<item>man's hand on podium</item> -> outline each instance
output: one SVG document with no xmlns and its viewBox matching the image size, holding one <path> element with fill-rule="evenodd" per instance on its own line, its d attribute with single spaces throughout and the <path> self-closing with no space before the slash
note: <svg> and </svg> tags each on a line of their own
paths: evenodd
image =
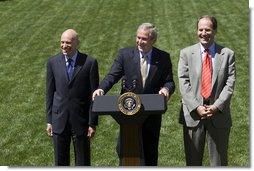
<svg viewBox="0 0 254 171">
<path fill-rule="evenodd" d="M 164 87 L 160 89 L 159 94 L 163 94 L 165 96 L 167 101 L 169 100 L 170 95 L 168 89 L 169 88 Z"/>
<path fill-rule="evenodd" d="M 94 91 L 92 96 L 92 100 L 94 100 L 95 96 L 103 96 L 104 95 L 104 91 L 102 89 L 98 89 Z"/>
</svg>

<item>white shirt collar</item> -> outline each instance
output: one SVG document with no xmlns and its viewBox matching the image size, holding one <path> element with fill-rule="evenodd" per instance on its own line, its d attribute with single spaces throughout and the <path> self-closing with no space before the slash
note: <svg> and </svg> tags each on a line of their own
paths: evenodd
<svg viewBox="0 0 254 171">
<path fill-rule="evenodd" d="M 149 61 L 151 58 L 152 53 L 152 49 L 147 53 L 147 57 Z M 139 52 L 140 53 L 140 57 L 141 59 L 144 55 L 143 52 Z"/>
<path fill-rule="evenodd" d="M 69 57 L 70 58 L 72 59 L 74 64 L 75 64 L 78 52 L 77 49 L 75 53 L 72 57 L 66 56 L 65 57 L 65 58 L 66 64 Z"/>
</svg>

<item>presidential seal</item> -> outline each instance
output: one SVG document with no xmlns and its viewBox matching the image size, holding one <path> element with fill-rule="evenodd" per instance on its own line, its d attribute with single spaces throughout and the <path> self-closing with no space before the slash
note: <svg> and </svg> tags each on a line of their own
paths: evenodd
<svg viewBox="0 0 254 171">
<path fill-rule="evenodd" d="M 135 114 L 140 110 L 141 106 L 141 101 L 139 97 L 139 95 L 138 97 L 135 93 L 129 92 L 127 92 L 123 94 L 119 97 L 118 102 L 118 107 L 121 112 L 126 115 L 133 115 Z"/>
</svg>

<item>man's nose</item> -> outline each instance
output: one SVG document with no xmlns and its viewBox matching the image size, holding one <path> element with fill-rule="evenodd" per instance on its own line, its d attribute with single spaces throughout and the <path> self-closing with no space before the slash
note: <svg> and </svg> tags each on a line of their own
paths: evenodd
<svg viewBox="0 0 254 171">
<path fill-rule="evenodd" d="M 67 46 L 67 44 L 66 43 L 62 43 L 62 48 L 66 48 Z"/>
<path fill-rule="evenodd" d="M 206 35 L 207 33 L 204 29 L 202 32 L 203 35 Z"/>
<path fill-rule="evenodd" d="M 138 39 L 138 43 L 141 44 L 143 42 L 142 39 Z"/>
</svg>

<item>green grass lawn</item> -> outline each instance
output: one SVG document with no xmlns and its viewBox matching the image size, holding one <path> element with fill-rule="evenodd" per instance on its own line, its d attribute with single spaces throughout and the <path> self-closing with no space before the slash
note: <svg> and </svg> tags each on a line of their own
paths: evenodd
<svg viewBox="0 0 254 171">
<path fill-rule="evenodd" d="M 196 19 L 200 16 L 206 14 L 215 16 L 218 21 L 218 33 L 215 41 L 234 50 L 236 54 L 237 80 L 231 106 L 232 108 L 233 125 L 230 136 L 229 153 L 229 166 L 238 167 L 250 167 L 250 153 L 249 68 L 249 14 L 248 1 L 243 0 L 151 0 L 46 0 L 6 0 L 0 2 L 0 55 L 1 59 L 0 66 L 0 165 L 11 166 L 53 166 L 53 145 L 51 139 L 46 136 L 45 105 L 45 86 L 46 64 L 47 59 L 60 51 L 60 35 L 66 28 L 73 28 L 79 33 L 81 41 L 79 50 L 97 58 L 99 63 L 100 81 L 108 71 L 120 47 L 134 46 L 136 29 L 142 22 L 150 22 L 155 24 L 160 32 L 156 46 L 170 53 L 173 65 L 174 79 L 176 83 L 176 91 L 168 104 L 168 110 L 163 116 L 159 149 L 159 166 L 172 166 L 180 167 L 185 165 L 183 145 L 182 128 L 178 121 L 178 116 L 180 105 L 180 96 L 177 75 L 177 67 L 180 49 L 195 43 L 198 41 L 196 33 Z M 91 146 L 92 158 L 92 166 L 118 166 L 118 159 L 115 149 L 119 125 L 109 116 L 100 116 L 99 125 Z M 109 93 L 117 96 L 120 85 L 116 84 Z M 204 160 L 204 165 L 209 166 L 207 151 Z"/>
</svg>

